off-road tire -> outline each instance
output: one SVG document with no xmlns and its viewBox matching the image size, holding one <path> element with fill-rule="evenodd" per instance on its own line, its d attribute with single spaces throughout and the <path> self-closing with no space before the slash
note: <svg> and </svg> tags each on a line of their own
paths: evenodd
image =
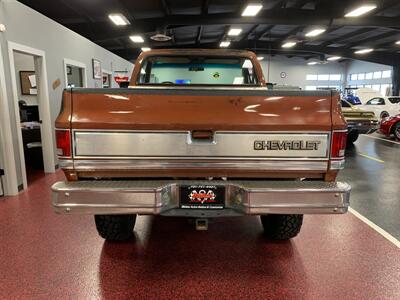
<svg viewBox="0 0 400 300">
<path fill-rule="evenodd" d="M 353 144 L 358 139 L 359 135 L 359 133 L 357 132 L 350 132 L 347 137 L 347 140 L 348 144 Z"/>
<path fill-rule="evenodd" d="M 393 133 L 397 141 L 398 139 L 400 142 L 400 122 L 397 122 L 393 127 Z"/>
<path fill-rule="evenodd" d="M 286 240 L 295 237 L 300 232 L 303 220 L 303 215 L 293 214 L 288 215 L 286 214 L 273 214 L 269 215 L 260 215 L 261 220 L 264 230 L 264 234 L 269 238 L 275 240 Z"/>
<path fill-rule="evenodd" d="M 108 241 L 114 242 L 127 241 L 133 237 L 133 230 L 135 223 L 136 219 L 136 215 L 95 215 L 95 221 L 96 227 L 98 232 L 101 237 Z"/>
</svg>

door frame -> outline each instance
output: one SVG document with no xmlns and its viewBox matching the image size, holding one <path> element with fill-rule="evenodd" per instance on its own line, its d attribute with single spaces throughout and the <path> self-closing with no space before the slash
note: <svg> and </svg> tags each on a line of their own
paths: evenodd
<svg viewBox="0 0 400 300">
<path fill-rule="evenodd" d="M 108 75 L 109 75 L 110 85 L 109 87 L 112 88 L 112 71 L 106 70 L 107 69 L 102 69 L 102 74 L 104 73 Z M 102 82 L 102 86 L 104 89 L 104 85 Z"/>
<path fill-rule="evenodd" d="M 15 160 L 13 140 L 11 125 L 9 105 L 8 101 L 6 81 L 3 54 L 1 47 L 0 48 L 0 139 L 5 142 L 0 144 L 2 157 L 1 159 L 5 173 L 4 180 L 4 191 L 3 191 L 5 195 L 14 195 L 18 194 L 18 179 L 16 170 L 15 165 Z"/>
<path fill-rule="evenodd" d="M 25 161 L 23 145 L 22 133 L 20 129 L 20 118 L 18 102 L 17 79 L 15 70 L 14 51 L 33 56 L 36 75 L 41 80 L 38 80 L 38 94 L 37 94 L 39 114 L 42 121 L 41 128 L 41 138 L 43 158 L 44 168 L 45 173 L 55 173 L 54 132 L 52 126 L 50 105 L 47 72 L 45 51 L 20 44 L 9 41 L 8 44 L 8 49 L 11 79 L 15 118 L 16 122 L 18 144 L 23 185 L 23 189 L 27 189 L 27 181 Z M 11 156 L 15 159 L 14 154 Z"/>
<path fill-rule="evenodd" d="M 87 87 L 87 69 L 86 64 L 83 63 L 78 61 L 66 58 L 63 59 L 63 63 L 65 82 L 65 87 L 68 87 L 68 80 L 67 67 L 68 65 L 76 67 L 83 69 L 82 76 L 82 83 L 84 88 Z"/>
</svg>

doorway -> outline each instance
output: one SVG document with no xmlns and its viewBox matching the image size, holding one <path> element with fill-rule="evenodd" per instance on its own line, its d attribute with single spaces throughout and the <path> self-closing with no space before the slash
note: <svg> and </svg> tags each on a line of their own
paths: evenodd
<svg viewBox="0 0 400 300">
<path fill-rule="evenodd" d="M 86 66 L 84 63 L 77 61 L 69 59 L 64 59 L 65 84 L 66 87 L 87 87 Z"/>
<path fill-rule="evenodd" d="M 12 87 L 14 104 L 21 172 L 23 185 L 23 189 L 27 189 L 28 185 L 45 174 L 55 172 L 55 162 L 53 140 L 53 133 L 51 122 L 47 76 L 45 55 L 44 51 L 11 42 L 9 42 L 9 56 Z"/>
<path fill-rule="evenodd" d="M 37 79 L 35 68 L 34 56 L 16 51 L 13 52 L 15 73 L 16 75 L 19 113 L 20 117 L 20 126 L 17 130 L 21 130 L 24 154 L 25 162 L 25 169 L 27 176 L 27 183 L 28 185 L 35 181 L 35 180 L 44 176 L 43 156 L 40 125 L 41 120 L 39 114 L 39 109 L 37 91 Z"/>
<path fill-rule="evenodd" d="M 102 69 L 102 87 L 105 88 L 111 88 L 112 86 L 112 72 L 107 70 Z"/>
</svg>

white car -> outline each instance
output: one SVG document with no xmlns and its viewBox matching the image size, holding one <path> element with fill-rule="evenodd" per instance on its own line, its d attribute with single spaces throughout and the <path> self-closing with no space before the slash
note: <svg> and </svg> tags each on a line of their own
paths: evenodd
<svg viewBox="0 0 400 300">
<path fill-rule="evenodd" d="M 381 119 L 385 118 L 389 116 L 394 116 L 400 113 L 400 96 L 387 96 L 383 97 L 381 96 L 372 98 L 365 102 L 361 105 L 360 106 L 368 110 L 373 111 L 377 117 Z"/>
</svg>

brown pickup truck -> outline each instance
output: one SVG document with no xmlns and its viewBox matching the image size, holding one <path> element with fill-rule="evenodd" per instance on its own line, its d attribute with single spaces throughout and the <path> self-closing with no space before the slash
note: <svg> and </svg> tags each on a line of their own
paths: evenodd
<svg viewBox="0 0 400 300">
<path fill-rule="evenodd" d="M 338 171 L 343 168 L 346 137 L 346 123 L 341 112 L 338 93 L 331 91 L 268 90 L 259 62 L 254 53 L 246 51 L 220 50 L 187 50 L 157 50 L 145 52 L 138 57 L 131 79 L 129 88 L 111 89 L 72 88 L 64 91 L 61 111 L 56 121 L 56 139 L 60 165 L 66 175 L 66 181 L 53 184 L 53 205 L 57 213 L 78 213 L 93 214 L 99 234 L 107 240 L 125 240 L 131 238 L 137 214 L 195 218 L 197 229 L 206 229 L 208 218 L 229 216 L 260 215 L 265 234 L 271 239 L 288 239 L 297 235 L 301 227 L 304 214 L 337 214 L 346 212 L 349 204 L 350 185 L 336 181 Z"/>
</svg>

